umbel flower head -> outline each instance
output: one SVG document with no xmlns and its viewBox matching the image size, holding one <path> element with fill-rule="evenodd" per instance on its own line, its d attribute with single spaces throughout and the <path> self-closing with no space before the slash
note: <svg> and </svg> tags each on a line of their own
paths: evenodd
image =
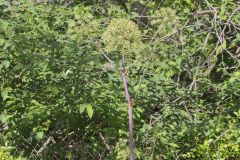
<svg viewBox="0 0 240 160">
<path fill-rule="evenodd" d="M 178 28 L 179 24 L 179 19 L 176 15 L 174 10 L 170 8 L 160 8 L 162 9 L 158 10 L 154 13 L 154 17 L 159 17 L 157 18 L 153 18 L 150 23 L 153 27 L 154 28 L 158 29 L 158 34 L 162 36 L 173 33 Z"/>
<path fill-rule="evenodd" d="M 129 52 L 135 53 L 140 48 L 141 44 L 141 33 L 139 30 L 137 25 L 133 22 L 132 21 L 125 18 L 118 18 L 120 19 L 114 18 L 110 23 L 106 30 L 103 34 L 102 37 L 104 43 L 106 47 L 105 48 L 107 52 L 117 51 L 125 53 L 131 53 Z"/>
</svg>

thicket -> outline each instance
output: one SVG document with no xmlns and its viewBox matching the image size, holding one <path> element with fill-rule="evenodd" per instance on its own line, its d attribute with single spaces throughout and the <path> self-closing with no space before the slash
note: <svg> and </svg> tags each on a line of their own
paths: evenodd
<svg viewBox="0 0 240 160">
<path fill-rule="evenodd" d="M 29 159 L 122 159 L 129 159 L 128 116 L 123 87 L 119 69 L 121 65 L 121 55 L 117 51 L 112 54 L 106 46 L 106 42 L 114 48 L 125 38 L 110 39 L 105 33 L 110 22 L 125 19 L 134 21 L 141 20 L 138 14 L 133 12 L 127 12 L 121 4 L 116 1 L 107 1 L 103 3 L 92 1 L 74 1 L 67 6 L 62 0 L 51 3 L 38 3 L 27 0 L 0 0 L 0 137 L 0 160 L 3 156 L 13 159 L 20 156 Z M 130 92 L 133 104 L 134 136 L 135 140 L 135 159 L 155 159 L 240 159 L 240 38 L 240 8 L 236 0 L 186 0 L 144 1 L 138 1 L 148 7 L 147 25 L 139 25 L 141 41 L 137 45 L 131 46 L 131 54 L 125 54 L 128 80 Z M 131 6 L 129 1 L 125 7 Z"/>
</svg>

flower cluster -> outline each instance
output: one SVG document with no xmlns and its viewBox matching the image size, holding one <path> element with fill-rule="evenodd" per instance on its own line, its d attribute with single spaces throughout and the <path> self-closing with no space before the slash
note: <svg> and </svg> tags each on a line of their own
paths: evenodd
<svg viewBox="0 0 240 160">
<path fill-rule="evenodd" d="M 179 24 L 179 19 L 175 14 L 174 10 L 173 10 L 170 8 L 161 8 L 161 9 L 156 11 L 154 14 L 154 19 L 153 17 L 150 23 L 152 27 L 157 29 L 159 35 L 164 36 L 168 34 L 170 34 L 176 30 Z"/>
<path fill-rule="evenodd" d="M 137 25 L 133 22 L 132 21 L 125 18 L 122 18 L 118 19 L 114 18 L 110 23 L 105 32 L 103 33 L 102 38 L 104 43 L 106 47 L 105 48 L 107 52 L 118 51 L 125 53 L 130 53 L 130 52 L 134 53 L 138 50 L 141 45 L 141 33 L 139 30 Z"/>
</svg>

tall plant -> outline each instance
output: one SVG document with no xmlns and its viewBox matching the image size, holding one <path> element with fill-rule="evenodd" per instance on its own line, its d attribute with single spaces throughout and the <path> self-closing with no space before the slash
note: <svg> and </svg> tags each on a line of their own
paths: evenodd
<svg viewBox="0 0 240 160">
<path fill-rule="evenodd" d="M 139 30 L 137 25 L 133 22 L 125 18 L 122 18 L 118 19 L 113 19 L 110 23 L 106 30 L 103 34 L 103 40 L 106 46 L 106 51 L 109 52 L 116 52 L 121 54 L 121 61 L 122 61 L 120 69 L 121 77 L 122 75 L 123 84 L 125 92 L 126 99 L 128 103 L 129 128 L 130 143 L 130 160 L 134 160 L 134 147 L 133 126 L 133 122 L 132 105 L 130 95 L 128 90 L 127 77 L 127 70 L 125 66 L 125 55 L 127 54 L 131 54 L 136 53 L 139 49 L 141 45 L 141 33 Z"/>
</svg>

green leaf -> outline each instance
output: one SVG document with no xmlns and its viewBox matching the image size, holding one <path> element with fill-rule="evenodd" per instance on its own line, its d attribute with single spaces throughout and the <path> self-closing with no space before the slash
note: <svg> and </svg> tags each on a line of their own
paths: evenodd
<svg viewBox="0 0 240 160">
<path fill-rule="evenodd" d="M 89 117 L 92 118 L 93 112 L 93 110 L 92 105 L 88 104 L 86 107 L 87 110 L 86 110 Z"/>
<path fill-rule="evenodd" d="M 37 133 L 36 134 L 36 138 L 39 140 L 43 138 L 44 134 L 44 132 L 42 131 Z"/>
<path fill-rule="evenodd" d="M 11 88 L 10 87 L 6 87 L 8 88 L 3 88 L 1 91 L 1 97 L 3 98 L 3 102 L 8 96 L 8 94 L 11 90 Z"/>
<path fill-rule="evenodd" d="M 219 15 L 222 20 L 226 20 L 228 16 L 226 14 L 226 7 L 224 3 L 221 7 L 220 12 L 220 14 Z"/>
<path fill-rule="evenodd" d="M 217 47 L 216 52 L 217 55 L 223 52 L 223 50 L 225 50 L 227 46 L 226 45 L 226 41 L 225 39 L 221 45 Z"/>
<path fill-rule="evenodd" d="M 6 60 L 5 61 L 4 60 L 2 64 L 5 66 L 6 69 L 9 67 L 10 63 L 10 62 Z"/>
<path fill-rule="evenodd" d="M 1 113 L 3 114 L 0 114 L 0 122 L 5 123 L 7 122 L 7 115 L 5 113 Z"/>
<path fill-rule="evenodd" d="M 3 64 L 0 64 L 0 72 L 3 67 Z"/>
<path fill-rule="evenodd" d="M 168 143 L 168 145 L 172 147 L 177 148 L 179 147 L 177 144 L 173 143 Z"/>
<path fill-rule="evenodd" d="M 30 102 L 36 106 L 40 107 L 44 107 L 45 106 L 41 104 L 35 100 L 33 100 Z"/>
<path fill-rule="evenodd" d="M 86 108 L 86 104 L 81 104 L 79 109 L 80 113 L 83 113 Z"/>
<path fill-rule="evenodd" d="M 220 46 L 218 46 L 216 50 L 216 53 L 217 55 L 221 53 L 222 51 L 222 47 Z"/>
<path fill-rule="evenodd" d="M 234 72 L 229 80 L 230 83 L 233 83 L 235 80 L 240 79 L 240 71 L 235 71 L 237 72 Z"/>
<path fill-rule="evenodd" d="M 3 46 L 4 44 L 4 39 L 0 38 L 0 46 Z"/>
<path fill-rule="evenodd" d="M 46 92 L 50 92 L 55 95 L 58 94 L 59 91 L 57 87 L 52 85 L 48 85 L 50 86 L 47 86 L 45 90 Z"/>
<path fill-rule="evenodd" d="M 186 3 L 190 5 L 191 4 L 191 0 L 185 0 Z"/>
<path fill-rule="evenodd" d="M 167 143 L 168 141 L 166 138 L 162 137 L 160 137 L 160 141 L 163 143 Z"/>
</svg>

